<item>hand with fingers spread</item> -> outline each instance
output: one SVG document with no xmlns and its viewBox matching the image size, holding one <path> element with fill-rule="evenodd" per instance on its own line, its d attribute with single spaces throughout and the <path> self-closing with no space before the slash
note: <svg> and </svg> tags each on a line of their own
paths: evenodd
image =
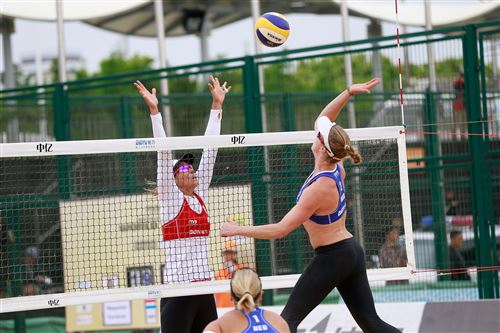
<svg viewBox="0 0 500 333">
<path fill-rule="evenodd" d="M 355 95 L 363 93 L 370 93 L 371 89 L 377 85 L 381 82 L 380 78 L 374 78 L 369 81 L 362 83 L 357 84 L 353 84 L 347 88 L 347 90 L 348 94 L 352 96 Z"/>
<path fill-rule="evenodd" d="M 151 92 L 138 80 L 133 84 L 142 96 L 149 108 L 152 115 L 159 113 L 158 112 L 158 100 L 156 96 L 156 89 L 152 88 Z"/>
<path fill-rule="evenodd" d="M 211 75 L 210 78 L 210 82 L 208 83 L 209 89 L 212 95 L 213 100 L 212 103 L 212 109 L 217 110 L 222 109 L 222 105 L 224 101 L 226 93 L 230 92 L 231 86 L 227 86 L 227 82 L 224 82 L 221 86 L 218 78 Z"/>
</svg>

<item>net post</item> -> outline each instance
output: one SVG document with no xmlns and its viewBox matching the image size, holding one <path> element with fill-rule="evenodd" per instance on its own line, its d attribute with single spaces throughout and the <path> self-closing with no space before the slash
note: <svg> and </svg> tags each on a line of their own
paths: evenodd
<svg viewBox="0 0 500 333">
<path fill-rule="evenodd" d="M 449 257 L 447 241 L 445 214 L 445 207 L 443 189 L 443 178 L 441 166 L 441 162 L 438 158 L 442 156 L 441 151 L 441 146 L 439 136 L 435 135 L 427 135 L 425 138 L 425 148 L 427 156 L 432 157 L 429 161 L 429 169 L 431 186 L 432 208 L 432 224 L 435 235 L 434 240 L 437 269 L 445 269 L 449 268 Z M 428 131 L 433 132 L 437 132 L 437 115 L 434 94 L 431 90 L 427 90 L 425 97 L 424 117 L 425 117 L 424 123 L 428 125 Z M 450 279 L 447 275 L 439 279 Z"/>
<path fill-rule="evenodd" d="M 492 183 L 490 175 L 491 166 L 487 162 L 488 143 L 483 136 L 470 136 L 468 140 L 470 154 L 473 162 L 471 168 L 471 185 L 473 196 L 473 213 L 474 241 L 480 265 L 486 267 L 495 265 L 496 259 L 495 247 L 490 245 L 495 243 L 495 236 L 488 224 L 493 224 L 493 209 L 487 209 L 492 207 L 493 198 L 491 197 L 492 189 Z M 468 24 L 465 28 L 465 34 L 463 44 L 465 87 L 465 99 L 469 133 L 479 133 L 484 134 L 484 117 L 481 112 L 481 95 L 479 78 L 480 72 L 480 65 L 478 51 L 477 26 Z M 494 271 L 478 272 L 478 282 L 480 298 L 492 298 L 499 297 L 499 283 L 498 274 Z"/>
<path fill-rule="evenodd" d="M 248 169 L 253 171 L 251 172 L 252 186 L 252 201 L 254 212 L 254 221 L 255 225 L 259 225 L 268 224 L 269 214 L 267 185 L 269 176 L 266 172 L 266 151 L 258 147 L 248 147 L 247 152 L 249 157 L 248 162 Z M 263 133 L 260 98 L 259 79 L 258 69 L 253 56 L 246 56 L 244 59 L 243 74 L 244 84 L 244 95 L 245 125 L 246 133 Z M 255 240 L 256 258 L 272 258 L 271 241 L 267 240 Z M 262 275 L 272 275 L 272 265 L 271 260 L 258 260 L 256 263 L 257 272 Z M 271 293 L 265 293 L 262 304 L 269 305 L 273 303 L 273 298 Z"/>
</svg>

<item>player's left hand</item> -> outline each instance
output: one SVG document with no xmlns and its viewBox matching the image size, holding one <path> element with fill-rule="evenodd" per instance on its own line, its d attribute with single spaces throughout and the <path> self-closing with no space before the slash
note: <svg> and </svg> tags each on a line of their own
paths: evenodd
<svg viewBox="0 0 500 333">
<path fill-rule="evenodd" d="M 230 91 L 231 87 L 232 86 L 227 86 L 227 82 L 225 82 L 221 85 L 218 78 L 216 77 L 210 76 L 210 81 L 212 81 L 208 83 L 209 89 L 212 95 L 213 103 L 212 109 L 221 109 L 225 98 L 225 95 Z"/>
<path fill-rule="evenodd" d="M 220 231 L 220 235 L 223 237 L 235 236 L 239 234 L 238 233 L 239 226 L 236 222 L 231 220 L 227 220 L 222 226 Z"/>
</svg>

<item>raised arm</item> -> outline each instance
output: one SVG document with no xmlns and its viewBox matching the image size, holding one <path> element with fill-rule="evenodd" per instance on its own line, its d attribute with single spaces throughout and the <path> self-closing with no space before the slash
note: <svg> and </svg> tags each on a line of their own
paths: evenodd
<svg viewBox="0 0 500 333">
<path fill-rule="evenodd" d="M 174 194 L 176 187 L 172 171 L 172 165 L 173 161 L 171 151 L 158 151 L 157 160 L 157 179 L 158 197 L 160 205 L 167 201 L 167 196 Z M 156 89 L 152 88 L 151 93 L 140 81 L 136 81 L 134 84 L 137 89 L 142 96 L 149 108 L 152 125 L 153 135 L 155 138 L 160 137 L 167 137 L 164 129 L 161 115 L 158 110 L 158 100 L 156 96 Z"/>
<path fill-rule="evenodd" d="M 382 81 L 378 78 L 374 78 L 369 81 L 362 83 L 358 84 L 354 84 L 350 86 L 340 94 L 325 107 L 320 114 L 318 118 L 322 116 L 327 116 L 331 121 L 335 121 L 337 117 L 342 109 L 352 96 L 363 93 L 370 93 L 371 89 Z"/>
<path fill-rule="evenodd" d="M 210 77 L 211 81 L 208 85 L 212 96 L 212 106 L 206 130 L 204 134 L 205 136 L 212 135 L 220 135 L 222 114 L 222 107 L 226 94 L 232 88 L 227 86 L 227 81 L 221 86 L 218 78 Z M 217 148 L 205 148 L 203 152 L 198 170 L 198 178 L 200 182 L 199 189 L 200 194 L 203 198 L 208 192 L 208 188 L 211 182 L 217 153 Z"/>
</svg>

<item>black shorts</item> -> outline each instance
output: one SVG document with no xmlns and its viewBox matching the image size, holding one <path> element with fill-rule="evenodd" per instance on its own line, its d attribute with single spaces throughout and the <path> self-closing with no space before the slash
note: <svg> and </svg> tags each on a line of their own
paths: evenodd
<svg viewBox="0 0 500 333">
<path fill-rule="evenodd" d="M 215 300 L 213 293 L 208 295 L 201 295 L 166 298 L 162 298 L 160 303 L 161 317 L 161 333 L 201 333 L 206 326 L 212 321 L 217 319 L 217 314 Z"/>
</svg>

